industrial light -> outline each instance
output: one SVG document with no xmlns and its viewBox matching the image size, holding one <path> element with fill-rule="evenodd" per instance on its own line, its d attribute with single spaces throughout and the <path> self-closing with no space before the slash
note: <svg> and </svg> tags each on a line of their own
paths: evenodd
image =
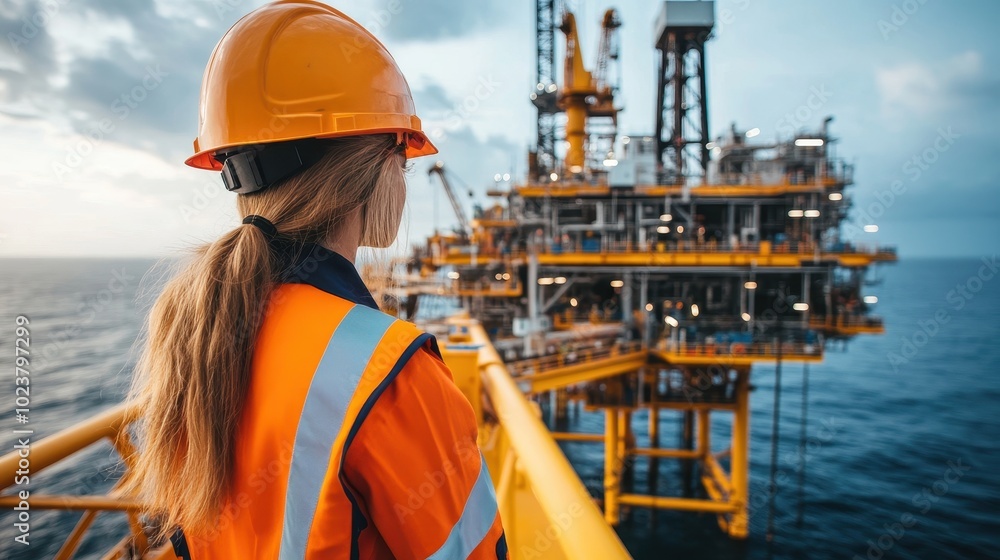
<svg viewBox="0 0 1000 560">
<path fill-rule="evenodd" d="M 502 177 L 503 181 L 509 181 L 511 176 L 510 175 L 509 173 L 504 173 Z"/>
<path fill-rule="evenodd" d="M 502 176 L 500 173 L 498 173 L 494 175 L 494 180 L 495 182 L 499 182 L 501 180 Z"/>
<path fill-rule="evenodd" d="M 566 277 L 557 277 L 554 279 L 554 283 L 559 285 L 564 284 L 565 284 L 567 280 Z"/>
<path fill-rule="evenodd" d="M 453 279 L 459 279 L 460 277 L 460 273 L 456 271 L 452 271 L 448 273 L 448 278 Z"/>
<path fill-rule="evenodd" d="M 510 275 L 509 273 L 503 273 L 502 277 L 504 281 L 505 280 L 509 280 L 511 276 Z"/>
<path fill-rule="evenodd" d="M 627 136 L 623 136 L 622 139 L 622 143 L 624 144 L 628 144 L 630 141 L 630 137 Z"/>
<path fill-rule="evenodd" d="M 621 280 L 614 280 L 610 282 L 611 287 L 616 288 L 620 288 L 624 286 L 624 282 Z"/>
<path fill-rule="evenodd" d="M 865 296 L 863 299 L 864 303 L 869 304 L 874 304 L 878 303 L 878 297 L 876 296 L 871 295 L 869 296 Z"/>
<path fill-rule="evenodd" d="M 712 148 L 711 152 L 713 156 L 717 156 L 722 153 L 720 152 L 722 151 L 721 147 L 715 146 L 717 147 Z"/>
<path fill-rule="evenodd" d="M 603 165 L 606 167 L 613 167 L 618 165 L 618 161 L 615 159 L 608 158 L 610 159 L 607 159 L 603 160 Z"/>
<path fill-rule="evenodd" d="M 839 201 L 843 199 L 843 194 L 838 192 L 834 192 L 829 194 L 829 200 L 834 201 Z"/>
<path fill-rule="evenodd" d="M 501 273 L 497 273 L 495 276 L 495 279 L 499 281 L 503 279 L 503 275 Z"/>
<path fill-rule="evenodd" d="M 804 216 L 804 211 L 802 210 L 794 209 L 788 211 L 788 217 L 795 218 L 800 218 Z"/>
<path fill-rule="evenodd" d="M 698 316 L 700 312 L 699 308 L 697 304 L 692 304 L 690 308 L 691 315 L 695 317 L 697 317 Z"/>
<path fill-rule="evenodd" d="M 578 300 L 575 298 L 571 298 L 570 301 L 570 305 L 573 307 L 577 307 L 578 305 Z"/>
<path fill-rule="evenodd" d="M 800 147 L 820 147 L 824 145 L 825 141 L 823 139 L 801 138 L 795 141 L 795 146 Z"/>
<path fill-rule="evenodd" d="M 664 318 L 664 320 L 666 324 L 667 324 L 672 327 L 678 327 L 679 323 L 674 317 L 668 316 Z"/>
<path fill-rule="evenodd" d="M 545 277 L 543 278 L 539 278 L 536 282 L 540 285 L 550 285 L 554 283 L 554 278 L 549 277 Z"/>
<path fill-rule="evenodd" d="M 554 172 L 550 174 L 550 180 L 553 181 L 557 181 L 559 177 L 557 173 Z"/>
<path fill-rule="evenodd" d="M 665 222 L 669 222 L 672 221 L 672 215 L 668 213 L 667 213 L 660 215 L 660 220 Z"/>
<path fill-rule="evenodd" d="M 547 89 L 548 92 L 555 92 L 558 88 L 556 84 L 550 84 Z"/>
<path fill-rule="evenodd" d="M 804 212 L 804 216 L 807 218 L 816 218 L 820 216 L 820 211 L 815 209 L 811 209 Z"/>
<path fill-rule="evenodd" d="M 758 136 L 761 132 L 759 128 L 752 128 L 746 132 L 746 137 L 748 138 L 752 138 Z"/>
<path fill-rule="evenodd" d="M 874 233 L 879 231 L 879 226 L 877 225 L 872 224 L 868 225 L 865 225 L 863 229 L 864 229 L 865 232 L 870 233 Z"/>
<path fill-rule="evenodd" d="M 793 304 L 793 309 L 797 311 L 806 311 L 810 308 L 808 303 L 800 302 L 801 303 L 797 303 Z"/>
<path fill-rule="evenodd" d="M 750 290 L 755 290 L 758 286 L 756 282 L 754 281 L 746 281 L 744 285 L 745 289 Z"/>
<path fill-rule="evenodd" d="M 751 319 L 751 317 L 749 313 L 745 312 L 741 314 L 742 319 L 746 322 L 749 322 Z"/>
<path fill-rule="evenodd" d="M 646 311 L 653 311 L 653 310 L 654 307 L 652 303 L 647 303 L 645 306 Z"/>
<path fill-rule="evenodd" d="M 581 173 L 583 170 L 582 166 L 576 165 L 570 167 L 570 172 L 573 173 Z"/>
<path fill-rule="evenodd" d="M 671 231 L 670 230 L 669 226 L 660 226 L 656 228 L 656 231 L 661 234 L 667 234 Z"/>
<path fill-rule="evenodd" d="M 706 144 L 706 149 L 710 149 L 709 150 L 713 149 L 716 145 L 714 142 L 710 142 Z"/>
<path fill-rule="evenodd" d="M 545 85 L 543 83 L 539 82 L 536 86 L 536 90 L 537 88 L 540 92 L 541 91 L 545 89 Z"/>
<path fill-rule="evenodd" d="M 684 226 L 680 225 L 679 224 L 676 228 L 677 233 L 679 233 L 679 234 L 684 232 Z"/>
</svg>

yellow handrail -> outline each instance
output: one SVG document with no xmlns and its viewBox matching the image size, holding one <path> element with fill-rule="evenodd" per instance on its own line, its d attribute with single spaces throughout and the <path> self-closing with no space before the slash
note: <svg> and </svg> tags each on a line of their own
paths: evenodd
<svg viewBox="0 0 1000 560">
<path fill-rule="evenodd" d="M 134 417 L 126 405 L 118 405 L 46 438 L 32 443 L 30 450 L 31 470 L 35 473 L 83 449 L 105 437 L 114 440 L 120 432 Z M 15 483 L 15 472 L 18 468 L 19 454 L 15 451 L 0 457 L 0 491 L 5 490 Z"/>
<path fill-rule="evenodd" d="M 513 498 L 502 494 L 504 488 L 517 486 L 510 479 L 520 475 L 531 489 L 545 520 L 550 523 L 550 527 L 537 527 L 542 538 L 553 539 L 566 558 L 626 559 L 631 557 L 613 530 L 605 521 L 603 515 L 551 435 L 513 380 L 480 324 L 473 322 L 470 331 L 473 342 L 480 345 L 479 360 L 484 389 L 492 404 L 507 441 L 498 491 L 502 514 L 513 509 L 506 507 Z M 530 546 L 535 535 L 512 534 L 511 558 L 520 558 L 520 543 Z M 538 557 L 550 557 L 540 552 Z"/>
</svg>

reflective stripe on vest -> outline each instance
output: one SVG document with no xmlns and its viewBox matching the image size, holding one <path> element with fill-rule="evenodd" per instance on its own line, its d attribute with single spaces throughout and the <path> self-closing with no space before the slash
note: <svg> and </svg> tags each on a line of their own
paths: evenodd
<svg viewBox="0 0 1000 560">
<path fill-rule="evenodd" d="M 280 552 L 281 560 L 305 558 L 308 538 L 313 522 L 325 474 L 328 470 L 335 440 L 342 430 L 346 412 L 368 363 L 386 332 L 396 319 L 362 305 L 355 305 L 338 325 L 313 376 L 298 423 L 287 484 Z"/>
<path fill-rule="evenodd" d="M 481 454 L 481 461 L 480 472 L 467 500 L 461 517 L 453 527 L 446 541 L 428 560 L 463 559 L 468 557 L 484 539 L 492 526 L 497 513 L 497 503 L 494 488 L 484 459 Z"/>
</svg>

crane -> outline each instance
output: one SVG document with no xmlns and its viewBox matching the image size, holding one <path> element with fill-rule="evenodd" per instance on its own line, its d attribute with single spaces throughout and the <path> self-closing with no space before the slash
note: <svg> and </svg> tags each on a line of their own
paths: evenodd
<svg viewBox="0 0 1000 560">
<path fill-rule="evenodd" d="M 607 79 L 609 61 L 618 57 L 617 29 L 622 25 L 616 11 L 610 8 L 602 18 L 602 35 L 598 56 L 598 64 L 595 73 L 587 70 L 583 61 L 580 39 L 574 14 L 568 11 L 564 12 L 560 28 L 566 37 L 563 79 L 563 85 L 559 93 L 558 106 L 567 114 L 566 137 L 569 144 L 565 158 L 566 169 L 573 174 L 582 173 L 585 165 L 587 132 L 587 119 L 591 117 L 611 117 L 612 127 L 616 126 L 617 109 L 614 105 L 614 92 Z"/>
<path fill-rule="evenodd" d="M 447 178 L 444 167 L 444 162 L 438 161 L 428 169 L 428 176 L 434 175 L 438 175 L 455 213 L 459 223 L 459 230 L 458 232 L 462 239 L 467 239 L 471 233 L 471 229 L 463 208 L 459 200 Z"/>
<path fill-rule="evenodd" d="M 602 20 L 602 33 L 598 53 L 596 69 L 593 76 L 598 96 L 597 105 L 601 106 L 604 102 L 613 107 L 613 95 L 616 89 L 609 83 L 608 72 L 609 61 L 619 59 L 619 46 L 617 29 L 622 25 L 616 10 L 612 8 L 606 11 Z"/>
</svg>

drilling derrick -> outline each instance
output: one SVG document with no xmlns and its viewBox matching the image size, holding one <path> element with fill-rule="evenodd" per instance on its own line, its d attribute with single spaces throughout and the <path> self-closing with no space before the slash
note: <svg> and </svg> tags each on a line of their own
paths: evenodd
<svg viewBox="0 0 1000 560">
<path fill-rule="evenodd" d="M 655 137 L 666 183 L 684 184 L 687 177 L 703 177 L 709 163 L 709 137 L 706 81 L 705 46 L 714 26 L 714 1 L 665 1 L 654 27 L 655 46 L 659 54 L 657 78 L 657 105 Z"/>
</svg>

